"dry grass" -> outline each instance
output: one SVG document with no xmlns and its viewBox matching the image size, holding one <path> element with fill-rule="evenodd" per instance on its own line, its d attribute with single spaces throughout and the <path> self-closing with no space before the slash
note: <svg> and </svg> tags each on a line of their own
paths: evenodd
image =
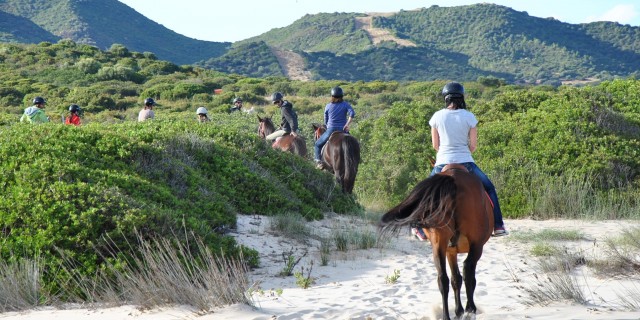
<svg viewBox="0 0 640 320">
<path fill-rule="evenodd" d="M 521 301 L 528 305 L 544 305 L 561 300 L 566 300 L 573 301 L 580 304 L 587 304 L 587 300 L 577 277 L 574 273 L 576 264 L 576 257 L 570 257 L 566 259 L 560 256 L 550 257 L 540 260 L 537 269 L 540 275 L 535 274 L 535 280 L 528 285 L 522 286 L 529 296 Z"/>
<path fill-rule="evenodd" d="M 627 280 L 640 279 L 640 228 L 622 230 L 620 237 L 606 241 L 607 247 L 602 258 L 587 260 L 581 252 L 573 252 L 566 248 L 553 247 L 540 242 L 534 245 L 535 252 L 544 253 L 536 268 L 535 280 L 528 285 L 522 286 L 528 296 L 523 299 L 523 303 L 530 305 L 545 305 L 560 300 L 567 300 L 582 304 L 588 304 L 584 287 L 590 285 L 584 281 L 580 281 L 580 272 L 579 267 L 587 266 L 601 278 Z M 617 301 L 606 302 L 613 308 L 622 308 L 632 311 L 640 309 L 640 289 L 634 285 L 618 293 L 617 294 Z M 566 238 L 568 234 L 561 235 L 555 232 L 544 231 L 536 235 L 519 235 L 519 238 L 529 241 L 543 241 L 540 239 L 553 239 Z M 581 239 L 581 235 L 577 234 L 568 237 L 572 239 Z"/>
<path fill-rule="evenodd" d="M 74 267 L 76 263 L 68 258 L 57 270 L 46 270 L 65 276 L 59 283 L 60 290 L 53 294 L 43 288 L 42 276 L 44 271 L 44 263 L 37 258 L 33 260 L 24 259 L 13 262 L 0 261 L 0 312 L 28 310 L 38 306 L 49 305 L 63 306 L 69 302 L 91 303 L 100 306 L 109 306 L 129 304 L 145 308 L 172 305 L 190 305 L 203 312 L 207 312 L 214 308 L 239 303 L 252 305 L 251 297 L 247 294 L 249 286 L 248 269 L 242 258 L 230 259 L 212 253 L 206 245 L 195 238 L 189 243 L 166 238 L 146 241 L 139 237 L 138 246 L 128 254 L 133 257 L 123 263 L 115 264 L 107 262 L 106 266 L 92 276 L 79 274 Z M 124 252 L 113 250 L 110 257 L 104 257 L 106 261 L 114 261 L 113 256 L 123 257 Z"/>
<path fill-rule="evenodd" d="M 308 222 L 301 214 L 295 213 L 284 213 L 271 217 L 270 223 L 270 230 L 282 236 L 304 242 L 311 236 L 311 232 L 308 226 Z"/>
<path fill-rule="evenodd" d="M 607 248 L 604 259 L 593 261 L 590 265 L 595 271 L 599 275 L 603 277 L 640 279 L 640 228 L 621 230 L 621 234 L 618 238 L 606 240 Z M 640 295 L 638 300 L 640 301 Z"/>
<path fill-rule="evenodd" d="M 29 309 L 47 303 L 48 299 L 42 296 L 41 284 L 40 277 L 42 273 L 40 260 L 31 260 L 22 259 L 12 263 L 4 261 L 0 261 L 0 312 L 15 311 Z"/>
</svg>

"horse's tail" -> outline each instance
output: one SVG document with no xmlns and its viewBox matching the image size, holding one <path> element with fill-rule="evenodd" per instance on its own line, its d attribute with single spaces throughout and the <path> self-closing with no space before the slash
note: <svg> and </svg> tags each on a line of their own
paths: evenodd
<svg viewBox="0 0 640 320">
<path fill-rule="evenodd" d="M 306 142 L 304 138 L 300 136 L 299 136 L 292 138 L 292 142 L 290 146 L 290 151 L 294 154 L 298 155 L 304 158 L 306 158 L 307 154 L 307 151 Z"/>
<path fill-rule="evenodd" d="M 413 223 L 417 223 L 424 227 L 440 227 L 448 223 L 452 217 L 456 204 L 457 187 L 454 178 L 447 175 L 437 174 L 420 182 L 400 204 L 390 210 L 382 216 L 379 226 L 383 231 L 396 231 L 401 227 Z"/>
<path fill-rule="evenodd" d="M 360 147 L 359 143 L 356 138 L 350 135 L 346 135 L 342 141 L 342 149 L 344 162 L 343 189 L 344 192 L 351 194 L 353 190 L 360 160 Z"/>
</svg>

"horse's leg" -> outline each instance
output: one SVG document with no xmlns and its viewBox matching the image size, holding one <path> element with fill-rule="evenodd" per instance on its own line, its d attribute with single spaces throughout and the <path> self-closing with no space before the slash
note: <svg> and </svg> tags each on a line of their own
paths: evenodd
<svg viewBox="0 0 640 320">
<path fill-rule="evenodd" d="M 482 255 L 483 246 L 476 243 L 470 243 L 469 252 L 464 262 L 464 271 L 463 269 L 465 287 L 467 298 L 467 304 L 464 312 L 471 313 L 476 313 L 477 309 L 474 300 L 474 293 L 476 286 L 476 279 L 475 275 L 477 263 Z"/>
<path fill-rule="evenodd" d="M 433 255 L 434 263 L 437 271 L 438 277 L 438 284 L 442 299 L 442 320 L 450 320 L 448 305 L 449 280 L 446 269 L 446 249 L 447 245 L 446 242 L 440 239 L 440 242 L 436 241 L 432 243 Z"/>
<path fill-rule="evenodd" d="M 463 316 L 464 310 L 461 301 L 461 290 L 463 278 L 459 270 L 457 257 L 457 253 L 453 251 L 447 251 L 447 257 L 449 265 L 451 272 L 451 285 L 453 289 L 454 293 L 455 303 L 455 313 L 457 317 Z"/>
</svg>

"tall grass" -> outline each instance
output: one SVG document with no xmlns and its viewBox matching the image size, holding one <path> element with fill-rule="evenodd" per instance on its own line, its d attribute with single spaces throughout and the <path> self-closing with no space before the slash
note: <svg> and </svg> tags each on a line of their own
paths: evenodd
<svg viewBox="0 0 640 320">
<path fill-rule="evenodd" d="M 589 175 L 569 172 L 561 175 L 550 175 L 533 169 L 530 177 L 529 186 L 525 192 L 526 201 L 530 215 L 540 219 L 551 219 L 555 218 L 572 219 L 619 219 L 640 218 L 640 194 L 630 186 L 622 185 L 618 188 L 603 191 L 596 188 L 595 178 L 589 178 Z"/>
<path fill-rule="evenodd" d="M 41 281 L 42 267 L 38 258 L 34 260 L 22 259 L 12 262 L 0 261 L 0 312 L 16 311 L 33 308 L 46 303 L 50 301 L 43 293 L 41 289 Z"/>
<path fill-rule="evenodd" d="M 104 268 L 89 276 L 78 272 L 74 261 L 67 257 L 59 270 L 52 271 L 66 276 L 60 278 L 60 291 L 54 294 L 42 288 L 43 265 L 38 259 L 32 260 L 25 259 L 10 263 L 0 261 L 0 312 L 30 309 L 37 306 L 70 302 L 90 303 L 100 305 L 116 305 L 131 304 L 146 308 L 170 305 L 190 305 L 205 313 L 215 308 L 237 303 L 252 305 L 251 297 L 247 293 L 249 288 L 248 269 L 242 258 L 236 259 L 227 258 L 213 253 L 202 241 L 195 239 L 189 244 L 169 238 L 146 240 L 139 236 L 139 244 L 129 253 L 132 258 L 121 264 L 116 265 L 109 263 L 115 255 L 122 255 L 124 251 L 114 250 L 104 258 L 107 263 Z"/>
<path fill-rule="evenodd" d="M 273 216 L 270 222 L 270 228 L 271 230 L 289 238 L 295 239 L 299 241 L 305 241 L 309 238 L 311 234 L 311 230 L 308 226 L 308 221 L 301 214 L 297 213 L 286 212 L 278 215 Z"/>
<path fill-rule="evenodd" d="M 523 301 L 526 305 L 545 305 L 560 300 L 569 300 L 583 305 L 587 303 L 585 294 L 577 278 L 572 272 L 575 271 L 576 261 L 580 261 L 573 254 L 567 257 L 559 256 L 548 257 L 539 261 L 539 265 L 537 269 L 541 271 L 541 275 L 536 275 L 535 280 L 523 289 L 529 294 Z"/>
<path fill-rule="evenodd" d="M 166 305 L 190 305 L 202 311 L 208 311 L 213 308 L 238 303 L 252 304 L 246 293 L 249 287 L 246 264 L 240 259 L 231 259 L 215 254 L 197 238 L 190 245 L 167 238 L 146 241 L 140 238 L 136 255 L 123 265 L 107 264 L 106 272 L 102 272 L 91 278 L 75 274 L 71 292 L 79 292 L 78 298 L 104 304 L 132 304 L 148 308 Z"/>
<path fill-rule="evenodd" d="M 607 249 L 605 253 L 605 259 L 593 262 L 592 266 L 594 267 L 597 273 L 603 276 L 626 278 L 640 279 L 640 228 L 634 228 L 621 230 L 620 236 L 616 238 L 607 240 Z"/>
</svg>

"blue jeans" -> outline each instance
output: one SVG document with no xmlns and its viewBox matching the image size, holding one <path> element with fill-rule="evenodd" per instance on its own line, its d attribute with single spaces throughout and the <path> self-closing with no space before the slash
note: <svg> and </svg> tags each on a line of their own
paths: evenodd
<svg viewBox="0 0 640 320">
<path fill-rule="evenodd" d="M 465 163 L 460 163 L 467 168 L 468 171 L 474 174 L 479 177 L 489 197 L 493 203 L 494 225 L 496 227 L 502 227 L 504 224 L 500 207 L 496 191 L 494 185 L 486 175 L 475 163 L 471 162 Z M 445 165 L 441 164 L 434 167 L 430 175 L 431 176 L 441 172 Z"/>
<path fill-rule="evenodd" d="M 330 127 L 321 135 L 315 143 L 314 148 L 314 160 L 321 160 L 321 152 L 322 148 L 324 145 L 328 140 L 332 133 L 338 131 L 342 132 L 343 130 L 342 128 L 334 127 Z"/>
</svg>

